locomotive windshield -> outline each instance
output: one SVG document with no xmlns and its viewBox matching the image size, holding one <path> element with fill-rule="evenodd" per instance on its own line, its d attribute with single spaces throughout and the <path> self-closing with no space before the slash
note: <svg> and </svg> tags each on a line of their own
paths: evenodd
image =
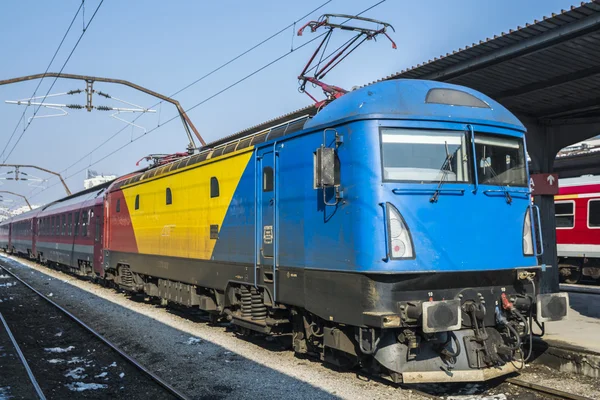
<svg viewBox="0 0 600 400">
<path fill-rule="evenodd" d="M 478 178 L 479 184 L 527 187 L 523 139 L 504 136 L 496 136 L 480 134 L 475 134 L 475 146 L 477 157 Z"/>
<path fill-rule="evenodd" d="M 399 181 L 438 182 L 442 179 L 446 182 L 472 183 L 471 175 L 473 167 L 471 144 L 468 134 L 463 131 L 425 130 L 418 129 L 384 128 L 382 132 L 382 155 L 384 180 Z M 486 185 L 527 187 L 524 146 L 522 138 L 475 133 L 475 147 L 478 183 Z"/>
<path fill-rule="evenodd" d="M 470 174 L 467 138 L 464 131 L 425 130 L 417 129 L 383 128 L 382 133 L 382 144 L 383 174 L 385 180 L 415 181 L 424 182 L 437 182 L 443 177 L 446 182 L 470 182 Z"/>
</svg>

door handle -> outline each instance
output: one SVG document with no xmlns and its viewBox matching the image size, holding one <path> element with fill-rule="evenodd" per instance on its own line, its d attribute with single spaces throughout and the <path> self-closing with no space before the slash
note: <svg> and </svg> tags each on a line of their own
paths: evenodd
<svg viewBox="0 0 600 400">
<path fill-rule="evenodd" d="M 272 197 L 269 201 L 269 203 L 272 207 L 273 206 L 275 201 L 274 200 Z"/>
</svg>

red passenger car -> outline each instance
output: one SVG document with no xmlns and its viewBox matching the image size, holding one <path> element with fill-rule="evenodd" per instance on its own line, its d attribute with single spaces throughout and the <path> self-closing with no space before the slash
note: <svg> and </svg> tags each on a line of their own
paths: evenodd
<svg viewBox="0 0 600 400">
<path fill-rule="evenodd" d="M 46 206 L 37 216 L 38 232 L 36 238 L 37 256 L 41 262 L 52 263 L 75 274 L 93 277 L 98 275 L 103 277 L 102 260 L 103 199 L 102 189 L 94 188 L 76 194 Z"/>
<path fill-rule="evenodd" d="M 7 251 L 32 258 L 35 258 L 36 250 L 34 237 L 36 233 L 36 217 L 39 211 L 36 209 L 16 216 L 10 219 L 10 238 Z"/>
<path fill-rule="evenodd" d="M 600 276 L 600 176 L 587 175 L 582 177 L 561 179 L 559 193 L 555 198 L 556 232 L 560 274 L 562 281 L 569 283 L 577 283 L 584 276 L 598 280 Z"/>
<path fill-rule="evenodd" d="M 0 223 L 0 250 L 5 251 L 3 252 L 8 252 L 9 247 L 10 243 L 10 237 L 11 227 L 10 222 L 9 220 L 5 220 Z"/>
</svg>

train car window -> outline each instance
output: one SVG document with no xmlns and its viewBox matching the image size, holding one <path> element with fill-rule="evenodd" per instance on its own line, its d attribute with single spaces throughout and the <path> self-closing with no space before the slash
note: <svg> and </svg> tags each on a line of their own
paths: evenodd
<svg viewBox="0 0 600 400">
<path fill-rule="evenodd" d="M 65 235 L 66 229 L 66 219 L 64 214 L 63 213 L 60 217 L 60 235 Z"/>
<path fill-rule="evenodd" d="M 117 199 L 116 204 L 116 212 L 119 213 L 120 211 L 120 199 Z"/>
<path fill-rule="evenodd" d="M 52 216 L 51 219 L 51 224 L 50 231 L 52 235 L 54 235 L 55 229 L 55 216 Z"/>
<path fill-rule="evenodd" d="M 210 182 L 210 197 L 212 198 L 219 197 L 219 183 L 217 178 L 215 177 L 211 177 Z"/>
<path fill-rule="evenodd" d="M 513 137 L 475 133 L 475 150 L 477 157 L 478 179 L 480 184 L 527 187 L 528 183 L 526 176 L 524 144 L 522 139 Z"/>
<path fill-rule="evenodd" d="M 74 215 L 74 236 L 78 236 L 79 230 L 79 211 L 76 211 Z"/>
<path fill-rule="evenodd" d="M 170 188 L 166 188 L 166 205 L 171 205 L 172 203 L 172 192 Z"/>
<path fill-rule="evenodd" d="M 87 233 L 88 217 L 88 210 L 84 210 L 82 214 L 81 220 L 82 222 L 82 229 L 81 229 L 83 238 L 84 237 L 87 237 Z"/>
<path fill-rule="evenodd" d="M 92 236 L 92 223 L 94 215 L 94 213 L 93 209 L 90 209 L 88 212 L 87 228 L 88 232 L 87 231 L 87 236 Z"/>
<path fill-rule="evenodd" d="M 72 235 L 72 213 L 69 213 L 67 216 L 67 235 L 70 236 Z"/>
<path fill-rule="evenodd" d="M 600 200 L 588 200 L 588 228 L 600 228 Z"/>
<path fill-rule="evenodd" d="M 570 200 L 571 201 L 563 201 L 555 202 L 555 213 L 556 229 L 569 229 L 574 227 L 575 217 L 575 205 L 574 201 Z"/>
<path fill-rule="evenodd" d="M 471 182 L 470 171 L 471 162 L 470 160 L 468 140 L 465 132 L 459 131 L 415 129 L 381 128 L 383 175 L 384 181 L 415 181 L 420 183 L 427 182 L 438 182 L 442 179 L 449 183 L 462 183 Z"/>
<path fill-rule="evenodd" d="M 140 207 L 140 200 L 139 195 L 140 194 L 136 195 L 135 202 L 135 210 L 138 210 Z"/>
<path fill-rule="evenodd" d="M 273 168 L 269 166 L 263 168 L 263 192 L 269 192 L 273 191 L 274 178 L 273 175 Z"/>
</svg>

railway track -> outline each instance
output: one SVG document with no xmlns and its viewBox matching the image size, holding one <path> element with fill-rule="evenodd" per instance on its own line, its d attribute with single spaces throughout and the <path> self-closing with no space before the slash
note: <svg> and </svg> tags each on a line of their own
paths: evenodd
<svg viewBox="0 0 600 400">
<path fill-rule="evenodd" d="M 476 383 L 485 387 L 480 395 L 483 398 L 492 398 L 485 393 L 492 390 L 495 392 L 502 391 L 507 384 L 513 385 L 525 390 L 529 394 L 534 396 L 527 399 L 549 399 L 590 400 L 590 398 L 563 391 L 550 387 L 528 382 L 517 377 L 513 377 L 502 380 L 496 380 L 492 382 Z M 142 366 L 111 343 L 66 310 L 38 291 L 29 285 L 8 269 L 2 266 L 0 260 L 0 272 L 4 270 L 48 302 L 52 304 L 84 326 L 90 331 L 102 338 L 112 348 L 131 361 L 137 367 L 151 375 L 154 380 L 170 390 L 174 390 L 157 377 L 153 375 Z M 443 384 L 430 385 L 438 388 L 432 389 L 424 387 L 420 385 L 398 385 L 406 389 L 425 398 L 436 399 L 446 398 L 456 392 L 460 392 L 462 387 L 467 387 L 474 384 L 461 384 L 457 383 L 445 388 Z M 187 397 L 174 391 L 174 397 L 184 399 Z M 379 379 L 378 377 L 373 376 L 369 378 L 389 384 L 389 381 Z"/>
<path fill-rule="evenodd" d="M 10 290 L 10 297 L 2 302 L 0 309 L 0 320 L 35 392 L 39 399 L 71 397 L 84 391 L 86 398 L 103 397 L 117 394 L 132 399 L 153 398 L 178 399 L 187 400 L 187 397 L 150 371 L 106 338 L 61 306 L 23 280 L 8 268 L 0 264 L 0 275 L 4 277 L 2 286 Z M 17 305 L 18 297 L 30 292 L 34 293 L 36 298 L 44 300 L 34 306 L 44 320 L 26 321 L 28 316 L 19 309 L 22 305 Z M 78 346 L 65 346 L 65 340 L 77 340 L 82 340 Z M 89 380 L 92 376 L 95 383 L 84 383 L 86 376 Z M 61 330 L 53 335 L 50 329 L 57 329 L 58 325 Z M 110 373 L 113 378 L 111 382 L 106 378 Z M 84 359 L 92 353 L 93 360 Z M 48 322 L 56 319 L 58 324 Z M 6 282 L 9 275 L 12 282 Z M 49 356 L 57 357 L 48 361 Z"/>
<path fill-rule="evenodd" d="M 590 398 L 567 392 L 550 387 L 540 385 L 528 382 L 517 377 L 512 377 L 506 379 L 474 384 L 448 384 L 452 386 L 451 390 L 441 384 L 430 385 L 426 388 L 421 385 L 413 386 L 402 386 L 405 388 L 425 398 L 437 400 L 454 397 L 449 392 L 458 393 L 469 392 L 469 386 L 478 385 L 483 385 L 484 389 L 477 390 L 479 394 L 466 396 L 470 399 L 475 399 L 479 398 L 486 399 L 502 398 L 497 395 L 488 394 L 491 390 L 495 393 L 508 391 L 509 395 L 503 398 L 511 399 L 527 398 L 528 399 L 555 399 L 578 400 L 592 400 Z M 505 386 L 509 384 L 519 387 L 520 391 L 518 395 L 510 395 L 511 389 Z M 526 397 L 521 397 L 524 395 L 523 388 L 526 392 Z"/>
</svg>

